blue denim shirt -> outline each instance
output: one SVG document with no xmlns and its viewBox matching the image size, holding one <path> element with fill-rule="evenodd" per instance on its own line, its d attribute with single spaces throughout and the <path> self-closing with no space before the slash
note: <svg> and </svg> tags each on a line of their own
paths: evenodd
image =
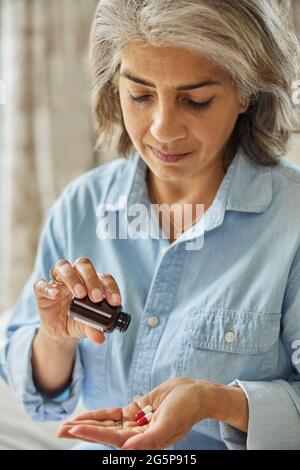
<svg viewBox="0 0 300 470">
<path fill-rule="evenodd" d="M 54 420 L 67 419 L 82 393 L 86 407 L 90 409 L 125 405 L 137 394 L 143 394 L 172 377 L 183 376 L 239 386 L 244 390 L 249 402 L 249 428 L 247 434 L 219 422 L 207 420 L 197 423 L 185 437 L 172 448 L 179 449 L 227 449 L 300 448 L 300 229 L 299 218 L 300 196 L 300 167 L 283 160 L 278 168 L 265 168 L 254 163 L 239 149 L 222 182 L 212 204 L 201 221 L 171 244 L 165 239 L 147 237 L 136 239 L 113 238 L 100 239 L 97 227 L 103 214 L 99 209 L 106 202 L 109 217 L 121 216 L 124 208 L 120 196 L 127 197 L 127 205 L 138 203 L 150 204 L 145 178 L 147 167 L 137 152 L 132 159 L 120 158 L 85 173 L 69 184 L 51 208 L 41 234 L 34 269 L 16 303 L 7 331 L 7 341 L 1 357 L 1 373 L 31 417 L 40 420 Z M 132 322 L 125 335 L 116 331 L 107 335 L 106 344 L 99 346 L 82 339 L 78 344 L 72 381 L 68 390 L 57 398 L 50 399 L 38 393 L 32 381 L 31 358 L 32 341 L 39 327 L 39 318 L 32 286 L 37 278 L 49 279 L 49 269 L 62 257 L 73 263 L 80 256 L 89 257 L 98 272 L 111 273 L 120 287 L 124 310 L 132 314 Z M 186 244 L 204 236 L 202 249 L 186 250 Z"/>
</svg>

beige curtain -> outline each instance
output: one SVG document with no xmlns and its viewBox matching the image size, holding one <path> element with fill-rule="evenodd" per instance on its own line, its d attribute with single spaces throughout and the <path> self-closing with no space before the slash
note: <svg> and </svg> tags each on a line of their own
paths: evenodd
<svg viewBox="0 0 300 470">
<path fill-rule="evenodd" d="M 299 164 L 300 164 L 300 110 L 299 113 L 299 120 L 298 131 L 294 133 L 290 141 L 290 145 L 289 149 L 288 158 Z M 292 3 L 292 15 L 296 30 L 299 36 L 300 34 L 300 0 L 293 0 Z"/>
<path fill-rule="evenodd" d="M 300 32 L 300 0 L 293 0 L 292 5 L 293 13 L 293 17 L 296 28 L 299 34 Z"/>
<path fill-rule="evenodd" d="M 2 136 L 0 160 L 0 267 L 1 271 L 0 294 L 0 311 L 9 308 L 15 301 L 32 268 L 36 250 L 37 239 L 48 209 L 67 183 L 79 174 L 93 167 L 99 161 L 93 152 L 95 141 L 90 104 L 90 77 L 88 53 L 88 41 L 92 18 L 96 7 L 96 0 L 2 0 L 1 23 L 2 68 L 0 77 L 6 84 L 6 104 L 1 107 L 1 132 Z"/>
</svg>

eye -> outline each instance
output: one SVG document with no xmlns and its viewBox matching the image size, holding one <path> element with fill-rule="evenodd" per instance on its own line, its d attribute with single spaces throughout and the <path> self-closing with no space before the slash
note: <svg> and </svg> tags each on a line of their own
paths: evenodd
<svg viewBox="0 0 300 470">
<path fill-rule="evenodd" d="M 188 99 L 186 101 L 188 106 L 195 110 L 203 110 L 209 108 L 209 107 L 213 100 L 213 98 L 212 98 L 205 102 L 196 102 L 192 100 Z"/>
<path fill-rule="evenodd" d="M 147 95 L 137 96 L 130 95 L 131 99 L 136 102 L 142 102 L 149 101 L 149 100 L 151 97 L 151 95 Z"/>
<path fill-rule="evenodd" d="M 192 108 L 194 110 L 203 110 L 208 108 L 214 99 L 212 98 L 205 102 L 198 102 L 188 99 L 185 100 L 186 103 L 188 107 Z M 136 96 L 130 95 L 130 97 L 133 101 L 138 103 L 147 102 L 152 98 L 152 95 L 146 95 Z"/>
</svg>

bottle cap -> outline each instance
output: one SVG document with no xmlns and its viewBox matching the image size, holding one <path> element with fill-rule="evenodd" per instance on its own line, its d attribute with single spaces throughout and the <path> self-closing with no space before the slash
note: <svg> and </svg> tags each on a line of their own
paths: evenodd
<svg viewBox="0 0 300 470">
<path fill-rule="evenodd" d="M 119 314 L 116 324 L 116 328 L 118 328 L 120 332 L 124 332 L 128 329 L 131 319 L 131 315 L 125 312 L 121 311 Z"/>
</svg>

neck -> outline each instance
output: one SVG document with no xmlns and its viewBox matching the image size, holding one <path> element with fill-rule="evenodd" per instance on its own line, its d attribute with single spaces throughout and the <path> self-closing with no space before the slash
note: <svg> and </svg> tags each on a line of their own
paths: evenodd
<svg viewBox="0 0 300 470">
<path fill-rule="evenodd" d="M 150 170 L 148 171 L 146 180 L 147 180 L 148 191 L 150 202 L 157 205 L 167 204 L 169 208 L 173 206 L 170 212 L 164 209 L 158 214 L 161 226 L 162 224 L 162 217 L 166 216 L 170 223 L 170 244 L 174 241 L 176 237 L 182 233 L 192 225 L 196 224 L 211 205 L 214 200 L 219 188 L 237 150 L 235 142 L 227 147 L 223 154 L 223 158 L 218 158 L 200 172 L 176 181 L 165 180 L 158 177 Z M 192 224 L 186 224 L 184 216 L 182 217 L 182 208 L 184 204 L 192 204 Z M 197 209 L 197 204 L 203 204 L 204 208 L 199 217 Z M 179 227 L 175 224 L 178 220 L 181 220 Z M 179 211 L 174 205 L 179 206 Z M 177 215 L 179 213 L 179 219 Z"/>
<path fill-rule="evenodd" d="M 204 204 L 206 211 L 213 201 L 226 172 L 218 161 L 200 173 L 193 175 L 189 178 L 187 177 L 182 181 L 169 181 L 158 178 L 154 173 L 149 170 L 147 176 L 148 191 L 151 202 L 155 204 L 166 204 L 170 205 L 177 204 Z"/>
</svg>

